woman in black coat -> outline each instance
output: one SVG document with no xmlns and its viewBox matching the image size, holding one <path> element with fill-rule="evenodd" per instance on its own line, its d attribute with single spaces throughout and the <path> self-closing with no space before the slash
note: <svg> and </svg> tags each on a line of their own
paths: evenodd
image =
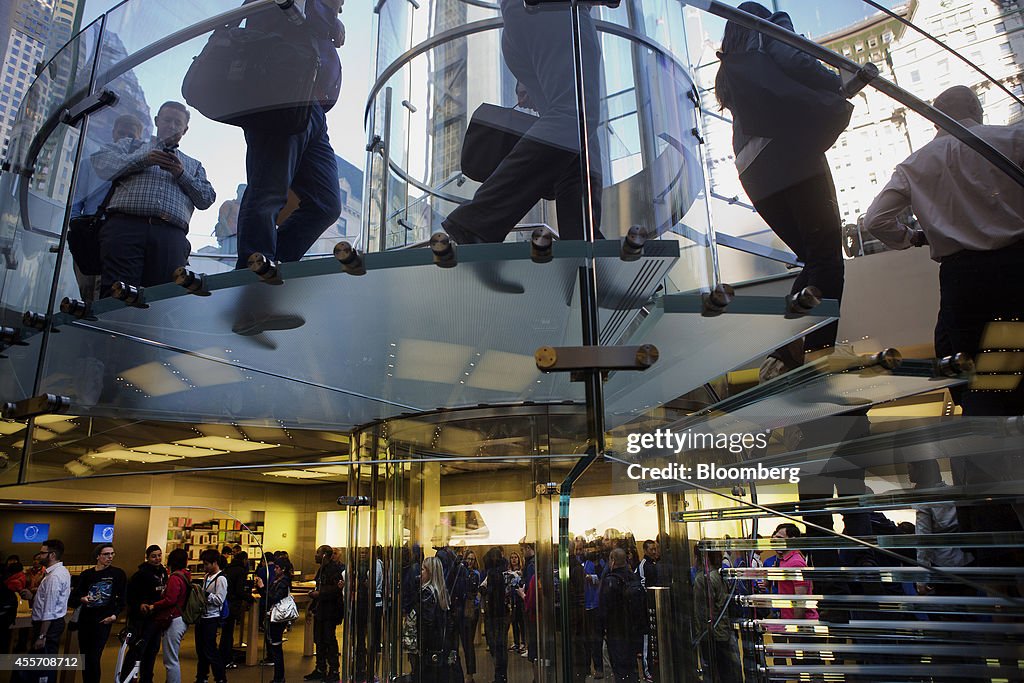
<svg viewBox="0 0 1024 683">
<path fill-rule="evenodd" d="M 749 135 L 744 132 L 744 122 L 749 128 L 759 115 L 757 109 L 749 110 L 738 103 L 731 92 L 729 75 L 725 57 L 715 80 L 716 96 L 722 108 L 730 110 L 733 120 L 733 146 L 741 184 L 760 216 L 805 265 L 790 290 L 795 294 L 808 286 L 815 286 L 824 298 L 841 299 L 844 283 L 841 222 L 835 188 L 826 157 L 814 144 L 798 134 L 791 137 L 774 139 Z M 721 55 L 758 50 L 765 52 L 787 76 L 811 89 L 842 93 L 842 79 L 807 53 L 729 21 L 724 31 Z M 812 332 L 799 344 L 774 351 L 775 366 L 767 378 L 802 365 L 805 353 L 834 347 L 838 324 L 833 323 Z M 792 21 L 786 12 L 773 13 L 756 2 L 743 2 L 740 9 L 792 31 Z"/>
</svg>

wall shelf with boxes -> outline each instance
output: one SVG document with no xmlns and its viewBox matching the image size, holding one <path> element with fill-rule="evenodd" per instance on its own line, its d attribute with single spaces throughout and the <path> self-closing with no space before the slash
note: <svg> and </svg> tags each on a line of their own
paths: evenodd
<svg viewBox="0 0 1024 683">
<path fill-rule="evenodd" d="M 180 516 L 168 518 L 167 540 L 165 550 L 166 554 L 177 548 L 183 548 L 189 553 L 189 568 L 200 568 L 199 555 L 207 548 L 221 549 L 225 545 L 240 545 L 252 561 L 254 567 L 262 553 L 261 547 L 264 529 L 264 512 L 255 512 L 252 521 L 243 522 L 234 518 L 218 517 L 203 520 L 198 518 Z"/>
</svg>

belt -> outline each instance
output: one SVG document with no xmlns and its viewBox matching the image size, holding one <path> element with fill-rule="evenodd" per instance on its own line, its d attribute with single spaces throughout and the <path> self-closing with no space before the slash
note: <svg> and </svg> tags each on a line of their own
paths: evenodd
<svg viewBox="0 0 1024 683">
<path fill-rule="evenodd" d="M 120 217 L 147 223 L 154 226 L 165 225 L 179 229 L 182 227 L 171 221 L 169 216 L 165 214 L 158 216 L 144 216 L 116 211 L 108 211 L 107 215 L 111 217 Z"/>
</svg>

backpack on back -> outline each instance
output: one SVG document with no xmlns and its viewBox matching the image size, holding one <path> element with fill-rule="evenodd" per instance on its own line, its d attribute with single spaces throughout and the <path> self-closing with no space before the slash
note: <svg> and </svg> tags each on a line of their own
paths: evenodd
<svg viewBox="0 0 1024 683">
<path fill-rule="evenodd" d="M 620 597 L 620 615 L 628 625 L 630 636 L 635 637 L 645 636 L 650 632 L 646 592 L 637 574 L 631 573 L 622 575 L 610 573 L 607 578 L 618 583 L 617 591 Z"/>
<path fill-rule="evenodd" d="M 186 585 L 186 597 L 183 605 L 181 608 L 182 618 L 185 624 L 190 625 L 197 623 L 202 617 L 206 607 L 206 598 L 202 589 L 197 585 L 185 579 L 183 575 L 175 573 Z"/>
</svg>

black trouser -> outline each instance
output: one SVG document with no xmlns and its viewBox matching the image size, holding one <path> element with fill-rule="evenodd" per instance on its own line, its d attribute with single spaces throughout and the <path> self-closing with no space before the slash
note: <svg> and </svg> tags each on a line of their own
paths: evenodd
<svg viewBox="0 0 1024 683">
<path fill-rule="evenodd" d="M 221 659 L 225 666 L 234 663 L 234 639 L 235 631 L 239 621 L 238 611 L 232 610 L 222 624 L 220 637 L 219 650 Z"/>
<path fill-rule="evenodd" d="M 704 680 L 708 683 L 740 683 L 742 679 L 742 672 L 739 657 L 738 644 L 734 634 L 730 634 L 729 638 L 725 640 L 719 640 L 709 637 L 704 638 L 701 642 L 701 651 L 704 661 L 705 673 L 709 667 L 714 671 L 711 676 L 705 674 Z"/>
<path fill-rule="evenodd" d="M 138 286 L 149 287 L 172 281 L 175 269 L 187 263 L 191 247 L 184 229 L 158 219 L 115 214 L 107 219 L 100 232 L 100 249 L 103 272 L 101 278 L 101 296 L 110 296 L 112 283 L 119 281 Z"/>
<path fill-rule="evenodd" d="M 521 649 L 525 644 L 524 629 L 525 631 L 524 618 L 524 609 L 521 598 L 514 594 L 513 599 L 513 607 L 511 621 L 513 640 L 517 650 Z"/>
<path fill-rule="evenodd" d="M 322 617 L 314 615 L 313 636 L 316 647 L 316 670 L 328 674 L 336 674 L 339 670 L 339 650 L 336 631 L 337 621 L 333 614 Z"/>
<path fill-rule="evenodd" d="M 588 662 L 588 666 L 592 663 L 594 673 L 603 673 L 603 649 L 602 626 L 598 610 L 594 609 L 586 609 L 584 615 L 584 633 Z"/>
<path fill-rule="evenodd" d="M 201 618 L 195 625 L 195 640 L 197 655 L 197 666 L 196 681 L 205 681 L 210 670 L 212 669 L 215 681 L 219 683 L 226 680 L 225 664 L 221 657 L 217 642 L 217 637 L 220 617 Z"/>
<path fill-rule="evenodd" d="M 460 638 L 464 654 L 465 668 L 465 673 L 470 676 L 476 675 L 476 662 L 474 641 L 480 617 L 480 611 L 479 607 L 474 607 L 469 615 L 465 616 L 462 623 Z M 506 648 L 507 646 L 507 635 L 506 637 Z M 507 632 L 507 625 L 505 629 Z"/>
<path fill-rule="evenodd" d="M 741 180 L 758 213 L 771 229 L 794 253 L 805 266 L 792 284 L 791 293 L 795 293 L 809 285 L 817 286 L 825 298 L 841 300 L 843 294 L 845 269 L 842 253 L 842 227 L 834 185 L 827 163 L 822 154 L 819 172 L 790 186 L 754 200 L 758 193 L 747 184 L 758 184 L 743 173 Z M 803 348 L 808 351 L 834 346 L 838 328 L 838 321 L 817 329 L 805 337 Z M 766 170 L 754 167 L 771 161 L 767 155 L 763 163 L 760 155 L 751 167 L 751 173 L 757 176 Z M 794 365 L 793 359 L 782 358 L 787 364 Z M 779 174 L 784 169 L 774 169 Z"/>
<path fill-rule="evenodd" d="M 529 94 L 540 114 L 537 121 L 487 180 L 478 189 L 473 199 L 454 210 L 447 221 L 490 242 L 500 242 L 542 197 L 554 190 L 559 233 L 562 239 L 584 239 L 582 174 L 580 163 L 576 86 L 572 44 L 568 38 L 569 12 L 528 13 L 520 0 L 504 0 L 501 7 L 504 24 L 502 51 L 505 63 Z M 592 131 L 599 119 L 600 47 L 593 19 L 584 11 L 581 18 L 582 45 L 589 123 Z M 601 161 L 596 136 L 590 134 L 590 166 L 593 189 L 594 231 L 600 224 Z"/>
<path fill-rule="evenodd" d="M 369 608 L 365 603 L 357 604 L 355 612 L 355 625 L 356 629 L 355 642 L 355 654 L 354 671 L 357 676 L 364 677 L 368 670 L 367 662 L 368 656 L 367 640 L 369 628 Z"/>
<path fill-rule="evenodd" d="M 609 657 L 616 683 L 638 683 L 638 654 L 641 648 L 636 645 L 631 645 L 626 639 L 607 638 Z"/>
<path fill-rule="evenodd" d="M 10 653 L 11 635 L 12 635 L 11 626 L 15 623 L 16 617 L 16 608 L 12 605 L 7 612 L 0 616 L 0 654 L 6 654 Z"/>
<path fill-rule="evenodd" d="M 111 631 L 111 624 L 104 624 L 96 622 L 85 622 L 79 620 L 78 639 L 83 657 L 83 683 L 98 683 L 101 678 L 100 663 L 103 651 Z"/>
<path fill-rule="evenodd" d="M 485 624 L 487 641 L 494 661 L 494 683 L 505 683 L 507 679 L 508 655 L 508 637 L 509 625 L 506 616 L 502 615 L 492 616 L 488 613 L 485 617 Z"/>
<path fill-rule="evenodd" d="M 138 657 L 139 665 L 139 683 L 153 683 L 155 661 L 161 644 L 161 628 L 151 619 L 145 619 L 136 617 L 129 620 L 128 629 L 132 636 L 132 648 L 126 657 L 121 673 L 122 680 L 126 677 L 134 665 L 133 657 Z"/>
<path fill-rule="evenodd" d="M 973 357 L 981 348 L 983 334 L 989 322 L 998 319 L 1019 319 L 1024 313 L 1024 240 L 1010 247 L 993 251 L 962 251 L 943 259 L 940 268 L 940 308 L 937 329 L 936 352 L 942 356 L 961 352 Z M 952 458 L 950 462 L 954 484 L 979 487 L 1020 477 L 1024 465 L 1018 455 L 977 452 L 967 456 Z M 1013 391 L 988 391 L 968 390 L 961 396 L 963 416 L 1011 416 L 1024 414 L 1024 380 Z M 960 532 L 1020 531 L 1022 522 L 1010 504 L 998 503 L 993 505 L 957 506 Z M 1019 566 L 1021 559 L 1019 551 L 998 548 L 978 548 L 972 550 L 980 566 Z"/>
<path fill-rule="evenodd" d="M 270 622 L 265 630 L 267 634 L 268 646 L 268 655 L 274 666 L 274 681 L 284 681 L 285 677 L 283 647 L 283 635 L 287 626 L 287 622 Z"/>
</svg>

